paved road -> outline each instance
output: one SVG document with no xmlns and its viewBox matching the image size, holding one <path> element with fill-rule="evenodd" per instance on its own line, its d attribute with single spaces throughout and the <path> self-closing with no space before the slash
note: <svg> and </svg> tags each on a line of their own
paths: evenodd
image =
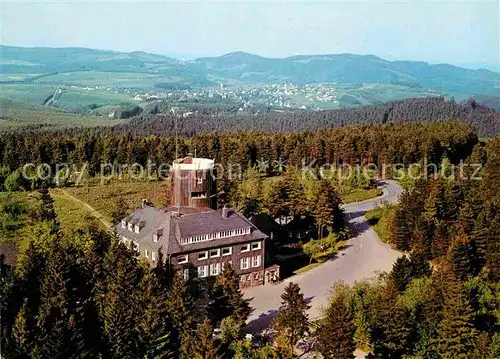
<svg viewBox="0 0 500 359">
<path fill-rule="evenodd" d="M 252 332 L 257 332 L 267 328 L 271 320 L 276 314 L 281 302 L 280 296 L 286 286 L 290 281 L 299 284 L 305 297 L 310 303 L 309 317 L 313 319 L 321 315 L 320 307 L 327 304 L 330 289 L 333 284 L 340 280 L 350 284 L 358 280 L 374 277 L 377 273 L 390 270 L 393 263 L 401 254 L 380 241 L 375 232 L 369 226 L 363 216 L 366 211 L 372 209 L 379 204 L 381 199 L 385 202 L 395 202 L 402 189 L 394 181 L 385 180 L 378 182 L 384 193 L 381 197 L 361 202 L 353 203 L 343 206 L 351 227 L 356 229 L 357 235 L 349 240 L 347 248 L 339 253 L 337 258 L 328 261 L 306 272 L 291 277 L 277 285 L 268 285 L 246 289 L 243 296 L 251 299 L 251 305 L 254 310 L 248 321 L 247 329 Z"/>
</svg>

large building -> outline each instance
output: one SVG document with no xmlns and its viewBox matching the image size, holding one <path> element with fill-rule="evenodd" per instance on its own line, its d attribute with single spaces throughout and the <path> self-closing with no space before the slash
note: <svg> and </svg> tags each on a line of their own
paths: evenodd
<svg viewBox="0 0 500 359">
<path fill-rule="evenodd" d="M 154 266 L 157 260 L 160 247 L 166 260 L 187 279 L 194 276 L 201 277 L 217 276 L 228 262 L 240 273 L 240 287 L 246 287 L 276 282 L 279 278 L 279 266 L 267 266 L 265 252 L 267 236 L 247 219 L 236 211 L 226 207 L 217 210 L 210 208 L 215 205 L 215 191 L 216 185 L 213 174 L 214 161 L 208 159 L 187 157 L 174 162 L 171 177 L 171 208 L 159 209 L 144 203 L 129 216 L 125 218 L 115 228 L 117 234 L 121 239 L 144 257 Z"/>
</svg>

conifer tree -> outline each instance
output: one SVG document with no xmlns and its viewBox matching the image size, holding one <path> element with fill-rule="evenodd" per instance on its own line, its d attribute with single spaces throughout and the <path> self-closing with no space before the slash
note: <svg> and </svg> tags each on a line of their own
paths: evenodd
<svg viewBox="0 0 500 359">
<path fill-rule="evenodd" d="M 232 316 L 242 327 L 250 315 L 252 310 L 249 304 L 249 300 L 243 298 L 243 294 L 239 288 L 239 276 L 235 269 L 230 264 L 226 264 L 221 274 L 217 277 L 214 289 L 214 297 L 215 297 L 210 309 L 211 315 L 215 323 L 219 324 L 222 319 L 228 316 Z"/>
<path fill-rule="evenodd" d="M 171 331 L 171 339 L 175 350 L 178 350 L 182 343 L 188 341 L 195 328 L 195 321 L 194 314 L 195 306 L 194 301 L 189 292 L 189 289 L 186 283 L 180 274 L 175 274 L 172 285 L 167 295 L 166 306 L 169 318 L 172 326 Z"/>
<path fill-rule="evenodd" d="M 393 284 L 398 292 L 401 293 L 403 292 L 412 279 L 412 264 L 410 260 L 404 255 L 399 257 L 393 265 L 392 270 L 389 275 L 389 279 Z"/>
<path fill-rule="evenodd" d="M 144 313 L 139 326 L 141 345 L 141 352 L 145 358 L 158 359 L 172 357 L 173 353 L 172 340 L 171 335 L 172 329 L 171 321 L 169 315 L 167 301 L 167 290 L 156 279 L 154 273 L 149 273 L 143 277 L 141 303 L 144 309 Z"/>
<path fill-rule="evenodd" d="M 340 198 L 336 192 L 326 180 L 321 179 L 315 190 L 315 194 L 314 215 L 318 232 L 318 237 L 322 238 L 325 231 L 338 230 L 342 229 L 344 226 L 344 218 L 342 209 L 340 207 L 341 202 Z"/>
<path fill-rule="evenodd" d="M 39 332 L 37 324 L 37 318 L 41 302 L 40 289 L 46 262 L 42 255 L 37 251 L 31 240 L 22 260 L 16 269 L 17 273 L 16 279 L 19 292 L 13 299 L 21 301 L 22 307 L 19 309 L 12 307 L 2 317 L 2 321 L 3 325 L 13 325 L 13 335 L 17 347 L 16 351 L 21 354 L 26 355 L 30 355 L 36 348 Z M 15 318 L 9 317 L 14 314 Z"/>
<path fill-rule="evenodd" d="M 454 239 L 449 249 L 448 258 L 450 262 L 453 273 L 456 278 L 460 280 L 465 280 L 466 278 L 475 274 L 474 271 L 475 267 L 474 262 L 474 251 L 471 243 L 469 239 L 465 236 L 459 236 Z"/>
<path fill-rule="evenodd" d="M 293 349 L 295 345 L 309 330 L 309 323 L 308 316 L 306 312 L 310 307 L 304 298 L 304 294 L 300 292 L 300 287 L 296 284 L 291 282 L 285 289 L 284 293 L 281 295 L 282 301 L 280 310 L 278 314 L 272 321 L 272 329 L 277 335 L 277 344 L 284 350 L 289 353 L 293 353 Z"/>
<path fill-rule="evenodd" d="M 338 286 L 334 288 L 334 296 L 330 300 L 328 306 L 324 312 L 324 316 L 314 334 L 317 344 L 317 348 L 324 358 L 330 358 L 341 359 L 354 358 L 354 351 L 356 347 L 354 340 L 354 336 L 356 329 L 354 322 L 354 316 L 351 310 L 347 305 L 347 287 Z"/>
<path fill-rule="evenodd" d="M 475 350 L 476 346 L 477 332 L 473 325 L 472 310 L 469 302 L 464 293 L 460 282 L 453 281 L 448 283 L 445 293 L 444 304 L 442 315 L 442 319 L 439 324 L 437 330 L 437 336 L 433 341 L 433 348 L 442 359 L 469 358 L 471 353 Z"/>
<path fill-rule="evenodd" d="M 83 357 L 88 356 L 87 347 L 78 340 L 76 343 L 71 340 L 76 339 L 78 335 L 76 332 L 81 329 L 80 323 L 76 323 L 75 310 L 75 304 L 85 299 L 77 296 L 77 289 L 72 281 L 74 274 L 74 257 L 72 251 L 61 243 L 57 237 L 51 245 L 51 254 L 48 260 L 41 288 L 41 303 L 37 320 L 37 325 L 40 329 L 38 340 L 38 349 L 42 357 L 61 358 L 67 358 L 77 351 L 74 345 L 77 344 L 82 352 Z"/>
<path fill-rule="evenodd" d="M 397 208 L 396 210 L 394 228 L 394 235 L 393 233 L 395 247 L 405 251 L 411 249 L 411 232 L 409 228 L 408 229 L 407 219 L 404 213 L 402 208 Z"/>
<path fill-rule="evenodd" d="M 123 358 L 138 358 L 140 351 L 140 339 L 138 331 L 139 325 L 143 312 L 143 308 L 141 305 L 141 288 L 140 286 L 143 274 L 141 269 L 137 264 L 136 259 L 131 250 L 127 249 L 124 245 L 114 239 L 106 255 L 104 262 L 104 272 L 106 273 L 105 288 L 102 299 L 102 311 L 100 315 L 102 319 L 107 348 L 112 356 Z"/>
<path fill-rule="evenodd" d="M 220 357 L 217 355 L 218 347 L 214 340 L 213 333 L 213 328 L 207 318 L 203 323 L 198 325 L 198 328 L 194 337 L 193 342 L 191 347 L 192 351 L 190 354 L 189 358 L 200 359 L 215 359 Z"/>
<path fill-rule="evenodd" d="M 373 349 L 373 353 L 371 357 L 383 359 L 388 358 L 400 358 L 406 354 L 411 353 L 415 337 L 415 333 L 414 323 L 408 311 L 404 308 L 396 304 L 396 294 L 390 286 L 386 286 L 380 302 L 376 303 L 374 310 L 374 322 L 371 329 L 371 341 Z"/>
</svg>

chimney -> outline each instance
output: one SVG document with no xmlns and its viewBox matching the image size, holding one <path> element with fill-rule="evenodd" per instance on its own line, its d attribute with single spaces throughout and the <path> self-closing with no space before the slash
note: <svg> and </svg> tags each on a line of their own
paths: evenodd
<svg viewBox="0 0 500 359">
<path fill-rule="evenodd" d="M 228 217 L 229 211 L 229 207 L 228 209 L 227 205 L 223 205 L 225 206 L 222 209 L 222 217 L 227 219 Z"/>
</svg>

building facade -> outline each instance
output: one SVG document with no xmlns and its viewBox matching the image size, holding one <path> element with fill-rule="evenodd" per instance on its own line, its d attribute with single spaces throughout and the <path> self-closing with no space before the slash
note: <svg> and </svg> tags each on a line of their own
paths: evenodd
<svg viewBox="0 0 500 359">
<path fill-rule="evenodd" d="M 195 277 L 202 278 L 219 275 L 225 266 L 229 264 L 240 274 L 240 287 L 246 287 L 277 282 L 279 278 L 279 267 L 266 265 L 265 247 L 268 236 L 241 214 L 231 208 L 214 209 L 210 208 L 216 184 L 210 171 L 214 161 L 189 157 L 175 162 L 181 166 L 174 168 L 176 179 L 172 175 L 171 208 L 159 209 L 144 203 L 129 216 L 125 218 L 115 228 L 116 233 L 123 242 L 135 250 L 153 266 L 157 263 L 159 250 L 175 270 L 179 271 L 186 280 Z"/>
</svg>

